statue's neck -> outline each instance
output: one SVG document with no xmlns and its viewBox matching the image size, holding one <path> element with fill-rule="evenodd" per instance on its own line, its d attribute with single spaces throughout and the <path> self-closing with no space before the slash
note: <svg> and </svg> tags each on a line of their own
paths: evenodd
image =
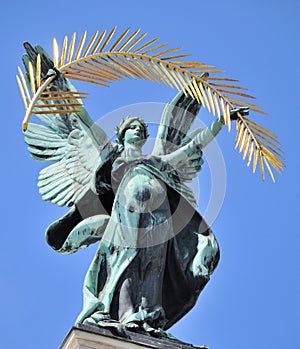
<svg viewBox="0 0 300 349">
<path fill-rule="evenodd" d="M 124 147 L 124 151 L 123 153 L 125 157 L 136 158 L 142 156 L 142 151 L 140 146 L 136 144 L 125 144 Z"/>
</svg>

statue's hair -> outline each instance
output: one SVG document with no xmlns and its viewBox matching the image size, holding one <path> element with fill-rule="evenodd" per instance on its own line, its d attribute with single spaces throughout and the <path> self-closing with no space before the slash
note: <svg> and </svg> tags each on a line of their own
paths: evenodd
<svg viewBox="0 0 300 349">
<path fill-rule="evenodd" d="M 150 134 L 148 134 L 147 125 L 144 120 L 140 117 L 133 117 L 129 115 L 124 119 L 122 119 L 119 127 L 116 127 L 115 131 L 117 139 L 116 139 L 119 144 L 124 145 L 124 138 L 126 130 L 128 130 L 133 122 L 137 121 L 142 125 L 144 133 L 144 143 Z"/>
</svg>

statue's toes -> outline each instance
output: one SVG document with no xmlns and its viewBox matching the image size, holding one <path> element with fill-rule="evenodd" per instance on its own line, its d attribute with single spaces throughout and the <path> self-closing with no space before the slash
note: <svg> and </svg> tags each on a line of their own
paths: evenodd
<svg viewBox="0 0 300 349">
<path fill-rule="evenodd" d="M 142 326 L 146 333 L 151 336 L 156 337 L 160 337 L 161 335 L 161 331 L 158 329 L 156 329 L 152 327 L 147 323 L 146 322 L 142 324 L 144 325 Z"/>
<path fill-rule="evenodd" d="M 129 330 L 135 330 L 139 328 L 139 325 L 134 322 L 129 322 L 125 324 L 125 328 Z"/>
<path fill-rule="evenodd" d="M 87 325 L 92 324 L 97 324 L 97 322 L 91 317 L 87 318 L 83 321 L 83 324 Z"/>
</svg>

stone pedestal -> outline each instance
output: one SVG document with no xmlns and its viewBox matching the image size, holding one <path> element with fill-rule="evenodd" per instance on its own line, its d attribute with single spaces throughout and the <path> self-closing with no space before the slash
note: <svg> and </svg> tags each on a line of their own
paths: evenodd
<svg viewBox="0 0 300 349">
<path fill-rule="evenodd" d="M 193 345 L 184 343 L 180 341 L 161 338 L 154 338 L 147 335 L 126 331 L 121 334 L 108 329 L 99 328 L 99 327 L 91 325 L 79 325 L 72 328 L 64 340 L 59 349 L 191 349 L 195 348 L 208 349 L 207 347 L 193 346 Z"/>
</svg>

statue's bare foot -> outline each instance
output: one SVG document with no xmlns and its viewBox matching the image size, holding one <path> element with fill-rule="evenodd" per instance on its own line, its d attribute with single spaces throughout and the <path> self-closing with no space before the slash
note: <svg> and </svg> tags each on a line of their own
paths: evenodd
<svg viewBox="0 0 300 349">
<path fill-rule="evenodd" d="M 111 319 L 109 314 L 104 312 L 98 311 L 94 313 L 89 317 L 87 318 L 83 321 L 83 324 L 93 324 L 97 325 L 99 322 L 100 321 L 110 321 Z"/>
<path fill-rule="evenodd" d="M 134 322 L 129 322 L 125 324 L 125 328 L 129 330 L 137 330 L 139 327 L 139 325 Z"/>
<path fill-rule="evenodd" d="M 83 321 L 83 324 L 88 325 L 92 325 L 90 324 L 94 325 L 97 325 L 97 322 L 93 319 L 90 317 L 86 319 Z"/>
<path fill-rule="evenodd" d="M 142 327 L 148 335 L 155 337 L 161 337 L 161 331 L 160 329 L 156 329 L 150 326 L 148 323 L 144 322 L 142 325 Z"/>
</svg>

